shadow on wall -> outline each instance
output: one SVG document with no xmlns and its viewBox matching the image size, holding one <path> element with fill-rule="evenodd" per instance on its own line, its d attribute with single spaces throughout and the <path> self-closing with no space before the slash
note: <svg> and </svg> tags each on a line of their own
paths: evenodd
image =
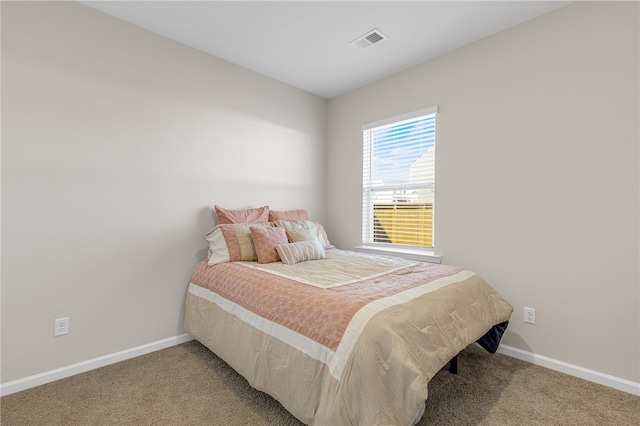
<svg viewBox="0 0 640 426">
<path fill-rule="evenodd" d="M 199 250 L 198 250 L 195 255 L 197 262 L 199 263 L 207 259 L 208 253 L 208 248 L 203 248 Z"/>
<path fill-rule="evenodd" d="M 197 235 L 196 238 L 202 238 L 202 243 L 203 247 L 196 251 L 194 255 L 196 259 L 196 263 L 200 263 L 208 258 L 208 244 L 203 238 L 207 232 L 217 224 L 217 218 L 214 209 L 210 207 L 204 207 L 199 210 L 197 217 L 197 226 L 194 228 L 199 230 L 206 229 L 201 235 Z M 189 280 L 185 284 L 185 290 L 181 304 L 180 319 L 184 319 L 186 298 L 187 297 Z M 183 320 L 180 320 L 177 331 L 178 335 L 184 333 L 183 324 Z"/>
<path fill-rule="evenodd" d="M 530 353 L 533 353 L 532 349 L 528 345 L 526 341 L 518 334 L 512 331 L 511 332 L 508 327 L 505 334 L 509 343 L 508 345 L 512 347 L 517 348 Z M 513 321 L 513 317 L 512 315 L 511 321 Z M 504 343 L 504 335 L 502 340 Z"/>
<path fill-rule="evenodd" d="M 210 206 L 204 207 L 199 211 L 196 229 L 206 229 L 199 238 L 203 238 L 202 240 L 203 248 L 199 249 L 195 254 L 196 259 L 198 264 L 199 263 L 207 259 L 208 253 L 208 245 L 204 239 L 205 234 L 217 224 L 217 217 L 214 209 Z"/>
</svg>

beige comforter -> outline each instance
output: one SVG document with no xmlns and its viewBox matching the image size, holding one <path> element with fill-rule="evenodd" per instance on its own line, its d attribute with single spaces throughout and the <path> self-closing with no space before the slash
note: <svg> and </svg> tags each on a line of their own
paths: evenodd
<svg viewBox="0 0 640 426">
<path fill-rule="evenodd" d="M 511 318 L 512 307 L 486 282 L 471 272 L 457 268 L 335 250 L 328 250 L 326 259 L 290 265 L 279 263 L 261 265 L 256 262 L 225 263 L 209 267 L 204 262 L 198 265 L 192 277 L 186 301 L 185 330 L 223 359 L 248 380 L 252 386 L 273 396 L 291 413 L 306 424 L 331 425 L 355 424 L 366 425 L 411 425 L 423 408 L 429 380 L 458 352 L 481 337 L 494 326 Z"/>
</svg>

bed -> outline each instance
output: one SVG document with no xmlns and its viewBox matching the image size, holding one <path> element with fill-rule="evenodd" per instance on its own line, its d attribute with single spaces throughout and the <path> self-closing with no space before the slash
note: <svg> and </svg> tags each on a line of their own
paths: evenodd
<svg viewBox="0 0 640 426">
<path fill-rule="evenodd" d="M 308 425 L 379 424 L 410 425 L 419 420 L 424 410 L 429 380 L 465 347 L 477 341 L 490 352 L 495 351 L 512 313 L 512 307 L 484 280 L 472 272 L 456 267 L 360 253 L 332 248 L 320 224 L 306 220 L 248 224 L 218 225 L 207 237 L 210 244 L 209 258 L 198 264 L 191 278 L 186 298 L 185 330 L 230 365 L 255 388 L 271 395 L 299 420 Z"/>
</svg>

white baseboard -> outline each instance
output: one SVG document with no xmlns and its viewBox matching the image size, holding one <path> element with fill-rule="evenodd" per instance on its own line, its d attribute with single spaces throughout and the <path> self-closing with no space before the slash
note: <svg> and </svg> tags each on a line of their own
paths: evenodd
<svg viewBox="0 0 640 426">
<path fill-rule="evenodd" d="M 0 397 L 95 369 L 183 343 L 193 340 L 192 336 L 186 333 L 180 335 L 115 353 L 46 372 L 38 374 L 6 383 L 0 384 Z M 640 384 L 631 381 L 584 368 L 519 349 L 501 344 L 497 352 L 518 359 L 547 368 L 626 392 L 640 397 Z"/>
<path fill-rule="evenodd" d="M 497 352 L 505 355 L 525 361 L 589 381 L 600 384 L 635 395 L 640 396 L 640 383 L 636 383 L 631 381 L 606 374 L 574 365 L 505 345 L 500 345 Z"/>
<path fill-rule="evenodd" d="M 191 335 L 186 333 L 122 351 L 108 355 L 103 356 L 39 374 L 16 380 L 11 382 L 0 384 L 0 397 L 41 385 L 112 364 L 173 346 L 193 340 Z"/>
</svg>

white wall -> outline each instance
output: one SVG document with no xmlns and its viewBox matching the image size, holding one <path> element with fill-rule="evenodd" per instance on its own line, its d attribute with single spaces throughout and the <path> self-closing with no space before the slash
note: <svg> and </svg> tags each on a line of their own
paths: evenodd
<svg viewBox="0 0 640 426">
<path fill-rule="evenodd" d="M 333 244 L 348 249 L 360 244 L 361 174 L 361 124 L 437 104 L 441 107 L 438 122 L 436 245 L 445 262 L 478 271 L 512 302 L 516 310 L 505 344 L 636 382 L 640 382 L 639 232 L 638 3 L 580 2 L 335 99 L 326 101 L 152 34 L 74 3 L 1 2 L 2 20 L 2 383 L 182 334 L 182 302 L 190 273 L 206 247 L 201 237 L 213 224 L 211 204 L 237 208 L 269 204 L 274 208 L 304 208 L 325 223 Z M 71 317 L 71 334 L 53 338 L 53 318 Z M 539 323 L 532 327 L 521 322 L 523 306 L 536 307 Z"/>
<path fill-rule="evenodd" d="M 73 2 L 2 2 L 2 384 L 15 380 L 181 334 L 184 298 L 190 275 L 198 259 L 204 259 L 206 246 L 201 237 L 214 225 L 211 206 L 215 203 L 231 209 L 269 205 L 275 209 L 306 208 L 313 218 L 324 222 L 325 182 L 326 100 L 170 41 Z M 53 319 L 70 316 L 70 335 L 53 338 Z"/>
<path fill-rule="evenodd" d="M 480 273 L 513 304 L 515 311 L 503 343 L 516 348 L 637 383 L 640 379 L 639 210 L 639 6 L 637 2 L 579 2 L 365 87 L 329 100 L 327 181 L 328 203 L 327 227 L 333 243 L 342 248 L 352 248 L 361 242 L 361 124 L 435 105 L 440 107 L 437 124 L 435 239 L 438 253 L 444 256 L 444 263 L 459 265 Z M 523 306 L 537 308 L 537 325 L 523 324 Z"/>
</svg>

